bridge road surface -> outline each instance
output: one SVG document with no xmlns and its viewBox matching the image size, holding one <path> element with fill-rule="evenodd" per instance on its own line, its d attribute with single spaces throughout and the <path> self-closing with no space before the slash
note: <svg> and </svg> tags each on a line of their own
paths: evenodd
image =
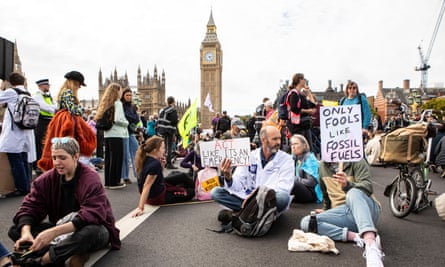
<svg viewBox="0 0 445 267">
<path fill-rule="evenodd" d="M 302 217 L 309 214 L 310 210 L 320 206 L 313 204 L 293 204 L 290 209 L 277 220 L 271 230 L 266 236 L 258 238 L 245 238 L 232 234 L 219 234 L 207 230 L 205 228 L 218 229 L 219 225 L 216 219 L 217 214 L 221 207 L 215 203 L 201 203 L 197 204 L 158 207 L 146 220 L 126 218 L 125 228 L 121 232 L 131 231 L 122 241 L 122 248 L 118 251 L 104 251 L 102 257 L 89 260 L 96 267 L 121 266 L 285 266 L 365 266 L 365 261 L 362 257 L 363 250 L 350 243 L 336 242 L 336 246 L 340 251 L 340 255 L 332 255 L 313 252 L 288 252 L 287 243 L 294 228 L 299 228 L 299 222 Z M 377 226 L 380 233 L 385 254 L 385 266 L 445 266 L 445 222 L 440 220 L 434 208 L 429 208 L 417 214 L 411 214 L 403 219 L 396 218 L 389 211 L 387 198 L 383 196 L 384 187 L 396 175 L 397 170 L 393 168 L 371 167 L 374 183 L 375 195 L 382 205 L 383 211 Z M 116 219 L 119 220 L 136 208 L 139 196 L 136 183 L 134 183 L 123 190 L 107 190 L 107 194 L 110 199 Z M 20 204 L 21 197 L 0 199 L 0 239 L 7 247 L 12 248 L 13 244 L 7 237 L 7 231 L 12 218 Z M 445 179 L 440 178 L 438 174 L 432 174 L 433 184 L 432 188 L 440 193 L 445 192 Z"/>
</svg>

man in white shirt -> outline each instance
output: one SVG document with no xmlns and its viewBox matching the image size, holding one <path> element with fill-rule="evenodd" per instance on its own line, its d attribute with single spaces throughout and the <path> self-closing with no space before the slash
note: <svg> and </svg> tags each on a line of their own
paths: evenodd
<svg viewBox="0 0 445 267">
<path fill-rule="evenodd" d="M 50 85 L 48 79 L 43 79 L 36 81 L 37 86 L 38 84 L 38 89 L 36 93 L 33 97 L 40 106 L 40 111 L 38 125 L 34 132 L 35 136 L 36 152 L 37 159 L 40 159 L 42 153 L 44 138 L 49 124 L 55 113 L 57 108 L 57 104 L 53 100 L 50 93 Z M 37 160 L 33 164 L 33 168 L 37 174 L 43 173 L 37 166 Z"/>
<path fill-rule="evenodd" d="M 4 152 L 7 154 L 15 184 L 16 191 L 7 196 L 16 196 L 25 195 L 30 191 L 31 170 L 29 162 L 32 162 L 35 157 L 35 152 L 34 135 L 33 130 L 25 130 L 18 127 L 13 121 L 10 114 L 11 114 L 14 109 L 15 105 L 18 100 L 18 94 L 13 88 L 26 92 L 27 91 L 24 86 L 26 80 L 24 76 L 18 73 L 13 72 L 10 75 L 8 80 L 12 87 L 0 92 L 0 105 L 6 104 L 6 108 L 10 110 L 11 113 L 6 110 L 4 113 L 3 126 L 0 136 L 0 152 Z"/>
<path fill-rule="evenodd" d="M 294 165 L 292 157 L 288 154 L 280 150 L 281 139 L 281 135 L 278 129 L 272 126 L 266 126 L 261 129 L 260 136 L 262 146 L 250 153 L 250 166 L 238 166 L 232 175 L 231 161 L 225 158 L 220 165 L 221 172 L 223 176 L 219 179 L 224 182 L 224 186 L 215 188 L 211 191 L 212 199 L 221 204 L 234 211 L 239 211 L 244 200 L 258 187 L 262 185 L 275 190 L 276 194 L 276 206 L 279 213 L 283 211 L 288 207 L 290 200 L 290 195 L 294 182 Z"/>
</svg>

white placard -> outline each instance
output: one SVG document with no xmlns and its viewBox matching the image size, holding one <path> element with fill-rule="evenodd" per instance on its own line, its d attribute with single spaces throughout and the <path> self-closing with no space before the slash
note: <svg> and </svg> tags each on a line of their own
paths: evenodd
<svg viewBox="0 0 445 267">
<path fill-rule="evenodd" d="M 360 161 L 363 157 L 363 149 L 361 108 L 360 105 L 346 105 L 344 106 L 320 107 L 320 114 L 321 146 L 322 160 L 326 162 L 353 162 Z"/>
<path fill-rule="evenodd" d="M 216 140 L 204 142 L 205 141 L 200 141 L 199 144 L 201 160 L 203 166 L 212 167 L 219 167 L 220 163 L 224 158 L 229 158 L 232 162 L 232 166 L 243 166 L 250 165 L 250 142 L 249 138 L 235 138 L 237 139 Z"/>
</svg>

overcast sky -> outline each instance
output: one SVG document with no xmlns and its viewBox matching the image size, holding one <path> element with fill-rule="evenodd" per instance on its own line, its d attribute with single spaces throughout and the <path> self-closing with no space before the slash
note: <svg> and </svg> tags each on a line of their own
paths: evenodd
<svg viewBox="0 0 445 267">
<path fill-rule="evenodd" d="M 5 1 L 1 0 L 0 36 L 17 42 L 24 71 L 29 81 L 30 90 L 35 91 L 35 80 L 49 77 L 54 95 L 64 80 L 62 75 L 71 70 L 78 70 L 84 74 L 88 87 L 79 90 L 81 98 L 97 97 L 99 68 L 107 78 L 117 68 L 119 75 L 128 74 L 131 85 L 136 85 L 137 69 L 140 64 L 143 74 L 148 71 L 152 74 L 155 65 L 166 73 L 167 93 L 184 102 L 200 95 L 200 45 L 205 36 L 207 22 L 212 8 L 218 37 L 223 50 L 223 70 L 222 74 L 223 106 L 231 115 L 251 113 L 265 95 L 274 99 L 281 80 L 289 80 L 294 73 L 302 71 L 309 80 L 313 91 L 324 91 L 330 78 L 335 88 L 350 79 L 358 82 L 360 89 L 370 95 L 376 95 L 378 80 L 384 80 L 384 87 L 402 87 L 403 79 L 411 79 L 411 88 L 420 85 L 420 73 L 413 70 L 420 62 L 417 47 L 420 43 L 427 50 L 438 15 L 442 0 L 236 0 L 161 0 L 154 1 L 144 0 L 108 1 L 74 0 L 25 0 Z M 445 25 L 443 21 L 430 57 L 429 85 L 443 86 L 445 79 Z"/>
</svg>

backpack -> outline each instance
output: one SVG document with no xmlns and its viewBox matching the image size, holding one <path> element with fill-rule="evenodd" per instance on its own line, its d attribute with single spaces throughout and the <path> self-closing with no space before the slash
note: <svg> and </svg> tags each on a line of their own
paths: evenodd
<svg viewBox="0 0 445 267">
<path fill-rule="evenodd" d="M 283 94 L 279 97 L 278 104 L 278 118 L 281 120 L 287 120 L 288 118 L 288 111 L 286 103 L 286 99 L 287 99 L 288 92 L 287 92 Z"/>
<path fill-rule="evenodd" d="M 223 133 L 230 129 L 231 128 L 230 124 L 230 120 L 226 117 L 225 116 L 221 117 L 218 121 L 217 130 L 219 130 Z"/>
<path fill-rule="evenodd" d="M 257 236 L 262 236 L 269 231 L 276 217 L 277 210 L 276 205 L 276 199 L 275 190 L 268 188 L 265 186 L 260 186 L 250 195 L 245 199 L 239 212 L 233 214 L 232 221 L 232 227 L 238 235 L 250 237 Z"/>
<path fill-rule="evenodd" d="M 33 98 L 31 96 L 28 92 L 20 90 L 16 88 L 12 88 L 18 95 L 18 99 L 15 105 L 13 112 L 8 108 L 11 118 L 11 129 L 13 130 L 13 123 L 17 125 L 21 129 L 34 129 L 37 127 L 39 118 L 40 106 L 37 101 Z"/>
<path fill-rule="evenodd" d="M 101 130 L 110 130 L 112 127 L 114 123 L 114 114 L 115 110 L 114 109 L 114 105 L 105 110 L 102 117 L 96 121 L 96 129 Z"/>
<path fill-rule="evenodd" d="M 198 200 L 211 200 L 211 196 L 210 192 L 214 187 L 219 186 L 220 186 L 219 181 L 218 173 L 217 172 L 214 168 L 207 167 L 204 169 L 199 171 L 196 178 L 195 183 L 195 199 Z"/>
<path fill-rule="evenodd" d="M 279 103 L 278 112 L 278 116 L 280 120 L 290 120 L 292 116 L 291 117 L 291 113 L 297 116 L 300 114 L 296 114 L 290 111 L 290 107 L 289 98 L 292 92 L 297 93 L 295 94 L 299 95 L 298 91 L 295 89 L 293 89 L 288 92 L 280 96 L 278 103 Z M 299 109 L 301 105 L 301 98 L 299 98 L 297 105 Z"/>
</svg>

